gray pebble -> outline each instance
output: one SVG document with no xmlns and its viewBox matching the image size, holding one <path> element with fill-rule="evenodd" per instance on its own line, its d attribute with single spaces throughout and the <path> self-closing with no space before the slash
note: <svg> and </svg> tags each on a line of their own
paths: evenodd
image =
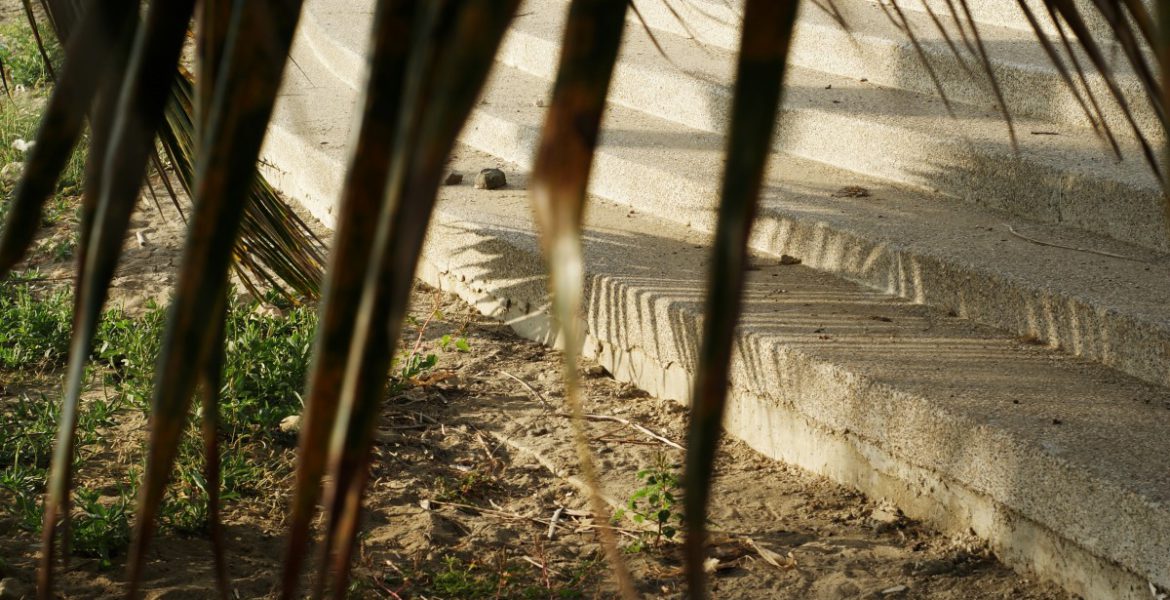
<svg viewBox="0 0 1170 600">
<path fill-rule="evenodd" d="M 488 168 L 480 171 L 475 180 L 475 188 L 480 189 L 486 189 L 490 190 L 504 187 L 507 183 L 505 173 L 499 169 L 493 168 Z"/>
</svg>

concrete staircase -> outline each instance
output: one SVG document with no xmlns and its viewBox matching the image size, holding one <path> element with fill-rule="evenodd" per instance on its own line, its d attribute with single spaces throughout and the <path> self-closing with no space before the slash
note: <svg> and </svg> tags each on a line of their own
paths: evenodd
<svg viewBox="0 0 1170 600">
<path fill-rule="evenodd" d="M 951 119 L 908 42 L 880 5 L 860 0 L 836 0 L 852 35 L 810 2 L 802 11 L 784 108 L 752 248 L 758 252 L 738 340 L 728 431 L 765 453 L 894 501 L 908 514 L 954 532 L 976 532 L 1005 560 L 1089 598 L 1149 598 L 1151 586 L 1170 587 L 1170 251 L 1157 185 L 1132 141 L 1123 142 L 1126 160 L 1115 162 L 1091 131 L 1010 1 L 971 3 L 1016 123 L 1021 152 L 1014 154 L 985 82 L 972 81 L 924 12 L 902 8 L 954 104 Z M 736 2 L 701 0 L 672 3 L 687 23 L 683 27 L 659 0 L 636 1 L 668 58 L 657 53 L 640 23 L 630 22 L 594 171 L 588 233 L 587 348 L 615 375 L 660 396 L 686 400 L 697 349 L 708 242 L 717 198 L 737 27 Z M 474 190 L 468 185 L 444 187 L 420 276 L 461 295 L 526 336 L 554 344 L 546 312 L 545 280 L 524 189 L 555 67 L 566 1 L 529 0 L 506 39 L 491 81 L 452 159 L 452 168 L 469 175 L 486 166 L 503 166 L 511 185 L 499 191 Z M 364 78 L 364 51 L 372 0 L 309 0 L 265 153 L 267 176 L 329 226 L 344 170 L 354 103 Z M 1135 76 L 1119 75 L 1143 128 L 1154 129 Z M 1129 140 L 1115 106 L 1106 117 Z M 945 1 L 929 3 L 949 25 Z M 781 265 L 782 253 L 801 258 L 802 265 Z"/>
</svg>

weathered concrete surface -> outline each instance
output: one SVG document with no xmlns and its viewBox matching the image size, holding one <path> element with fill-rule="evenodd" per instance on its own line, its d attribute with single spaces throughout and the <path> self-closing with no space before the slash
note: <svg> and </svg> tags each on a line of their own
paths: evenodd
<svg viewBox="0 0 1170 600">
<path fill-rule="evenodd" d="M 809 264 L 906 298 L 955 311 L 959 315 L 1037 339 L 1152 382 L 1170 385 L 1170 315 L 1164 299 L 1170 298 L 1170 262 L 1164 254 L 1062 226 L 1037 222 L 940 196 L 907 190 L 878 179 L 784 154 L 776 154 L 752 245 L 765 252 L 798 256 Z M 721 136 L 620 106 L 611 107 L 594 171 L 593 193 L 704 231 L 712 231 L 723 147 Z M 549 81 L 501 64 L 463 139 L 470 145 L 526 166 L 533 155 L 543 113 L 535 101 L 548 95 Z M 359 37 L 351 27 L 330 37 L 319 32 L 304 37 L 314 50 L 329 39 L 350 49 L 345 62 L 329 62 L 337 51 L 318 53 L 356 88 L 359 76 L 349 69 L 358 61 Z M 1092 198 L 1093 210 L 1106 209 L 1127 213 L 1126 196 L 1104 194 Z M 1145 223 L 1152 234 L 1167 239 L 1161 228 L 1161 209 L 1151 203 Z M 319 18 L 333 30 L 354 15 L 351 8 Z M 865 186 L 872 195 L 862 198 L 833 197 L 845 185 Z M 1072 218 L 1069 207 L 1054 198 L 1047 211 L 1067 221 Z M 504 56 L 545 57 L 551 54 L 517 50 L 507 41 Z M 856 153 L 847 140 L 831 143 L 837 155 L 848 158 Z M 1011 178 L 1010 171 L 983 174 L 990 180 Z M 1093 254 L 1093 250 L 1136 259 L 1134 261 Z M 827 127 L 819 138 L 835 138 L 837 130 Z M 981 192 L 984 188 L 976 178 L 969 188 Z M 1065 247 L 1044 246 L 1020 236 Z"/>
<path fill-rule="evenodd" d="M 1160 190 L 1126 125 L 1116 113 L 1109 120 L 1118 133 L 1124 160 L 1118 164 L 1095 133 L 1073 119 L 1078 113 L 1044 55 L 1020 33 L 990 46 L 1010 48 L 996 68 L 1014 114 L 1021 152 L 1012 150 L 1005 125 L 981 79 L 974 81 L 950 56 L 948 48 L 932 62 L 951 99 L 970 103 L 952 102 L 953 118 L 933 92 L 934 86 L 903 38 L 875 5 L 845 3 L 841 7 L 852 10 L 851 27 L 870 22 L 881 31 L 844 34 L 816 10 L 807 10 L 801 20 L 808 46 L 802 46 L 798 36 L 775 147 L 778 151 L 983 206 L 1004 210 L 1030 219 L 1083 229 L 1159 250 L 1170 250 Z M 702 132 L 720 134 L 726 127 L 734 61 L 734 53 L 659 30 L 655 36 L 669 60 L 658 52 L 639 23 L 629 24 L 621 60 L 611 91 L 611 102 Z M 563 0 L 530 0 L 503 46 L 500 61 L 547 81 L 553 76 L 564 17 Z M 319 27 L 306 27 L 314 47 L 332 47 L 319 55 L 341 78 L 356 87 L 362 76 L 360 56 L 362 38 L 335 25 L 352 13 L 338 12 L 321 18 Z M 1148 133 L 1157 131 L 1135 78 L 1121 78 Z M 345 59 L 337 59 L 339 46 L 351 48 Z M 1026 117 L 1030 114 L 1046 114 L 1044 121 Z M 1114 110 L 1097 89 L 1103 107 Z M 900 47 L 912 55 L 890 54 Z"/>
<path fill-rule="evenodd" d="M 1127 375 L 947 314 L 989 321 L 1014 313 L 1029 330 L 1158 382 L 1166 360 L 1165 260 L 1149 250 L 1023 220 L 956 201 L 943 200 L 806 160 L 785 157 L 776 163 L 755 247 L 803 257 L 803 266 L 783 266 L 763 253 L 753 274 L 737 348 L 728 430 L 766 454 L 833 477 L 874 496 L 891 498 L 912 517 L 927 519 L 946 530 L 979 533 L 1008 562 L 1040 573 L 1089 598 L 1145 598 L 1148 581 L 1170 587 L 1170 451 L 1170 392 Z M 706 237 L 718 167 L 718 136 L 618 107 L 611 110 L 593 189 L 620 202 L 593 201 L 588 239 L 587 350 L 619 377 L 661 396 L 685 400 L 697 345 Z M 473 190 L 469 184 L 444 187 L 420 275 L 510 323 L 521 335 L 554 344 L 545 308 L 544 273 L 527 211 L 524 170 L 505 159 L 527 162 L 547 82 L 519 70 L 499 67 L 493 87 L 463 138 L 501 158 L 462 148 L 453 167 L 467 173 L 501 165 L 510 182 L 504 190 Z M 344 167 L 352 96 L 302 37 L 266 148 L 269 176 L 327 223 Z M 1132 256 L 1141 263 L 1037 245 L 1004 232 L 1006 223 L 1032 237 Z M 831 193 L 848 184 L 870 188 L 868 198 L 834 198 Z M 830 275 L 825 269 L 865 282 L 868 288 Z M 1126 355 L 1126 343 L 1144 347 Z M 1139 324 L 1126 335 L 1126 319 Z M 665 211 L 675 222 L 653 216 Z"/>
</svg>

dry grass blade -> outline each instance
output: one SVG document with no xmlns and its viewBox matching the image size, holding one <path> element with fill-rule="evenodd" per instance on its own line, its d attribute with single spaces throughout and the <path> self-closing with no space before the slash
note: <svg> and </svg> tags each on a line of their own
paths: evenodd
<svg viewBox="0 0 1170 600">
<path fill-rule="evenodd" d="M 416 0 L 381 0 L 376 7 L 372 32 L 369 76 L 362 103 L 358 133 L 340 200 L 340 213 L 326 281 L 313 353 L 313 362 L 305 396 L 307 400 L 301 428 L 296 473 L 296 480 L 281 587 L 281 598 L 292 599 L 296 594 L 311 522 L 319 497 L 329 438 L 334 426 L 349 347 L 354 331 L 354 319 L 360 303 L 362 287 L 385 191 L 402 96 L 403 77 L 411 43 L 411 27 L 417 4 Z"/>
<path fill-rule="evenodd" d="M 626 0 L 574 0 L 570 7 L 551 104 L 546 116 L 532 177 L 531 194 L 535 215 L 541 231 L 542 246 L 549 263 L 553 312 L 564 346 L 565 397 L 572 416 L 573 438 L 583 479 L 588 487 L 591 507 L 599 522 L 609 522 L 609 509 L 601 494 L 600 484 L 589 445 L 581 399 L 577 364 L 583 341 L 580 318 L 584 279 L 584 268 L 581 247 L 581 231 L 588 181 L 611 78 L 621 42 L 627 4 Z M 638 597 L 632 577 L 621 556 L 615 536 L 607 530 L 599 530 L 599 536 L 623 598 Z"/>
<path fill-rule="evenodd" d="M 433 25 L 419 30 L 406 76 L 407 88 L 386 200 L 381 213 L 373 247 L 373 261 L 367 271 L 343 385 L 337 421 L 330 444 L 330 472 L 333 479 L 325 502 L 330 514 L 324 543 L 333 556 L 334 596 L 343 598 L 355 539 L 373 435 L 393 348 L 399 339 L 416 268 L 446 160 L 480 92 L 504 34 L 519 4 L 518 0 L 455 0 L 427 4 L 422 22 Z"/>
<path fill-rule="evenodd" d="M 117 40 L 127 35 L 135 3 L 124 0 L 112 0 L 106 9 L 89 13 L 66 47 L 66 59 L 60 78 L 46 106 L 36 141 L 30 152 L 26 168 L 12 199 L 0 243 L 0 279 L 4 278 L 27 251 L 39 226 L 43 206 L 52 193 L 71 152 L 81 135 L 86 115 L 92 99 L 96 95 Z"/>
<path fill-rule="evenodd" d="M 140 491 L 133 538 L 128 562 L 131 596 L 135 595 L 140 585 L 146 550 L 154 530 L 154 521 L 168 480 L 199 372 L 209 356 L 217 328 L 207 326 L 220 316 L 219 301 L 226 291 L 228 270 L 255 171 L 255 165 L 271 113 L 301 7 L 300 0 L 236 2 L 222 71 L 215 87 L 215 97 L 201 145 L 190 226 L 184 249 L 180 272 L 155 375 L 149 438 L 150 452 Z M 265 31 L 267 35 L 255 36 L 255 31 Z M 186 32 L 185 27 L 179 36 L 181 42 Z"/>
<path fill-rule="evenodd" d="M 108 65 L 90 113 L 90 145 L 86 160 L 80 216 L 79 237 L 76 254 L 77 274 L 74 289 L 74 316 L 82 314 L 80 290 L 84 289 L 84 269 L 80 268 L 86 262 L 104 176 L 104 166 L 116 116 L 116 108 L 139 20 L 133 15 L 128 15 L 128 28 L 112 49 Z"/>
<path fill-rule="evenodd" d="M 747 264 L 747 245 L 779 107 L 786 60 L 797 13 L 797 1 L 747 0 L 736 79 L 717 227 L 708 282 L 704 326 L 692 401 L 684 481 L 684 512 L 687 531 L 684 546 L 690 597 L 698 600 L 707 596 L 704 560 L 706 515 L 727 394 L 730 359 Z"/>
</svg>

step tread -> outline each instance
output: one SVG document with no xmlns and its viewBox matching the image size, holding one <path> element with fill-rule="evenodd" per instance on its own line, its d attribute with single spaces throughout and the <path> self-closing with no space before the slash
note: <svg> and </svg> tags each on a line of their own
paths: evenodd
<svg viewBox="0 0 1170 600">
<path fill-rule="evenodd" d="M 888 87 L 903 88 L 932 95 L 938 94 L 921 62 L 919 54 L 904 31 L 891 18 L 898 18 L 890 7 L 868 0 L 834 0 L 835 14 L 814 4 L 806 5 L 799 17 L 789 56 L 789 63 L 853 78 L 864 78 Z M 1013 114 L 1028 115 L 1047 121 L 1089 126 L 1082 111 L 1031 31 L 980 23 L 979 33 Z M 961 49 L 962 62 L 956 60 L 951 46 L 919 3 L 901 3 L 902 12 L 950 98 L 988 108 L 997 105 L 991 86 L 984 77 L 979 56 L 965 47 L 950 16 L 935 12 L 955 47 Z M 726 3 L 701 0 L 674 5 L 674 14 L 661 2 L 642 3 L 641 15 L 650 27 L 728 50 L 737 50 L 741 13 Z M 1114 76 L 1146 132 L 1158 132 L 1154 115 L 1128 62 L 1119 55 L 1113 62 Z M 1127 138 L 1130 132 L 1118 107 L 1106 100 L 1101 105 L 1110 124 Z M 1099 98 L 1109 97 L 1100 77 L 1091 72 L 1085 74 Z M 1079 47 L 1074 46 L 1081 65 L 1091 64 Z M 837 22 L 839 14 L 848 26 L 848 31 Z M 969 70 L 978 77 L 973 82 Z"/>
</svg>

